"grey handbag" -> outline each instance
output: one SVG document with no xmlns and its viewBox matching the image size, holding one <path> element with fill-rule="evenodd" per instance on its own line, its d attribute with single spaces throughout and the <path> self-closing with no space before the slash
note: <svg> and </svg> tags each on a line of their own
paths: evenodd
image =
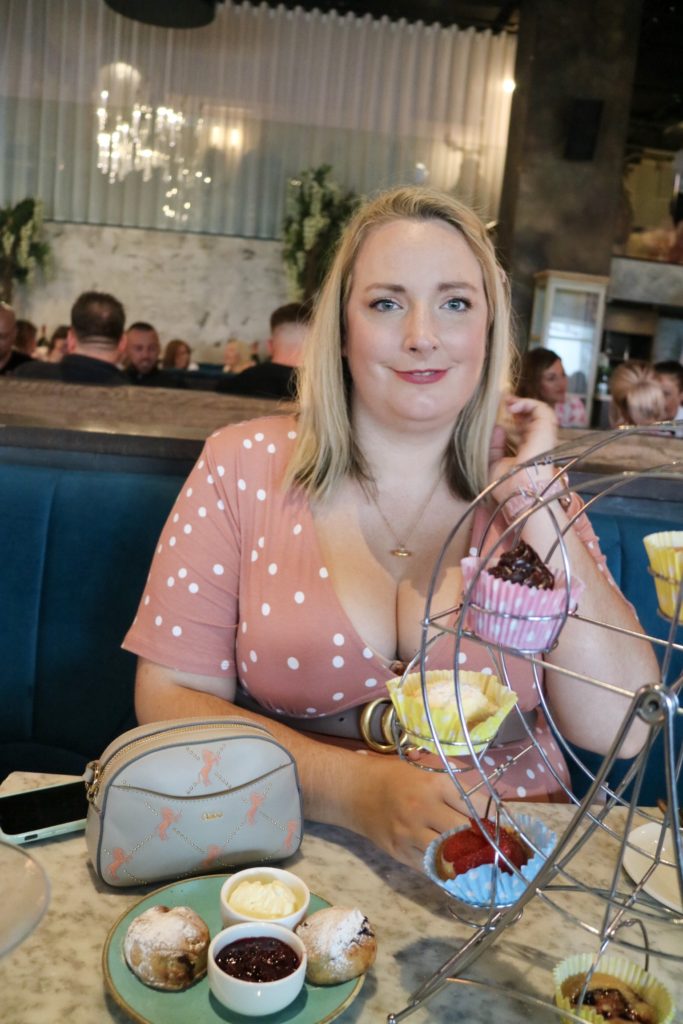
<svg viewBox="0 0 683 1024">
<path fill-rule="evenodd" d="M 89 804 L 86 828 L 86 844 L 96 874 L 109 885 L 122 887 L 228 869 L 240 865 L 287 858 L 298 850 L 302 836 L 302 804 L 297 770 L 293 757 L 264 726 L 247 719 L 238 718 L 182 719 L 141 726 L 122 734 L 107 747 L 99 760 L 89 764 L 86 774 Z"/>
</svg>

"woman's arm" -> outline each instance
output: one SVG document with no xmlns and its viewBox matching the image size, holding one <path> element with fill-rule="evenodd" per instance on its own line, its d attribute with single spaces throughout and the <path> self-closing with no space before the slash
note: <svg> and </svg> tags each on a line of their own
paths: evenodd
<svg viewBox="0 0 683 1024">
<path fill-rule="evenodd" d="M 559 670 L 563 667 L 617 686 L 632 693 L 644 684 L 659 681 L 659 670 L 651 645 L 647 640 L 623 635 L 599 626 L 569 618 L 561 634 L 557 647 L 545 657 L 548 666 L 557 666 L 557 671 L 547 670 L 545 676 L 547 695 L 556 724 L 566 739 L 582 747 L 602 754 L 606 753 L 628 708 L 630 699 L 568 676 Z M 579 603 L 581 617 L 603 622 L 642 634 L 642 629 L 632 608 L 586 548 L 573 528 L 564 535 L 572 573 L 583 581 L 586 588 Z M 518 398 L 508 404 L 522 435 L 516 459 L 502 459 L 493 469 L 498 477 L 516 463 L 521 463 L 553 447 L 556 442 L 556 431 L 552 411 L 542 403 Z M 542 556 L 556 544 L 557 532 L 548 511 L 540 510 L 527 518 L 522 535 Z M 630 731 L 620 756 L 632 757 L 640 750 L 646 735 L 646 726 L 637 723 Z M 523 470 L 494 493 L 499 501 L 525 485 L 526 474 Z M 550 506 L 561 531 L 567 524 L 568 516 L 557 501 Z M 538 490 L 555 474 L 554 466 L 539 469 Z M 562 560 L 559 545 L 550 561 L 551 568 L 562 571 Z"/>
<path fill-rule="evenodd" d="M 138 720 L 142 723 L 180 717 L 201 717 L 236 714 L 262 723 L 295 757 L 302 788 L 305 818 L 344 827 L 364 836 L 397 860 L 419 871 L 426 846 L 438 835 L 464 822 L 456 789 L 448 775 L 421 771 L 405 763 L 396 756 L 360 753 L 315 740 L 283 725 L 234 705 L 235 681 L 226 686 L 226 680 L 180 672 L 139 658 L 136 682 L 135 703 Z"/>
</svg>

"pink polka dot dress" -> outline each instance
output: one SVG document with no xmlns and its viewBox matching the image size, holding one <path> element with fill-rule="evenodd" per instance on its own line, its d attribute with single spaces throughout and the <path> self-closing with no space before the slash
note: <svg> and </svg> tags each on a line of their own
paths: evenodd
<svg viewBox="0 0 683 1024">
<path fill-rule="evenodd" d="M 370 648 L 356 632 L 337 599 L 330 574 L 322 559 L 309 503 L 304 494 L 284 491 L 282 482 L 296 437 L 296 419 L 277 415 L 227 427 L 211 435 L 183 487 L 163 529 L 135 621 L 122 644 L 127 650 L 172 669 L 229 680 L 235 678 L 266 709 L 306 720 L 354 707 L 387 693 L 384 683 L 392 676 L 391 662 Z M 566 798 L 553 770 L 568 787 L 566 763 L 539 708 L 534 733 L 545 758 L 532 748 L 497 783 L 502 795 L 512 799 L 559 800 Z M 521 659 L 507 659 L 516 663 L 509 673 L 524 710 L 538 705 L 529 665 Z M 486 647 L 465 641 L 459 659 L 470 669 L 492 671 Z M 453 638 L 445 635 L 431 646 L 429 668 L 452 667 Z M 521 741 L 488 751 L 484 766 L 493 769 L 529 744 Z"/>
</svg>

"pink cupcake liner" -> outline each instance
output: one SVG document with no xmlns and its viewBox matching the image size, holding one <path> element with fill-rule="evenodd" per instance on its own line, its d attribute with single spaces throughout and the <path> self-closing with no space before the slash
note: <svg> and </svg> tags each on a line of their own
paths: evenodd
<svg viewBox="0 0 683 1024">
<path fill-rule="evenodd" d="M 472 590 L 465 626 L 481 638 L 489 642 L 528 653 L 542 653 L 552 648 L 565 622 L 567 609 L 566 587 L 561 585 L 552 590 L 543 590 L 500 579 L 483 570 L 477 578 Z M 484 561 L 478 557 L 466 557 L 461 562 L 465 588 L 469 587 Z M 586 585 L 574 576 L 571 581 L 569 611 L 574 611 Z"/>
</svg>

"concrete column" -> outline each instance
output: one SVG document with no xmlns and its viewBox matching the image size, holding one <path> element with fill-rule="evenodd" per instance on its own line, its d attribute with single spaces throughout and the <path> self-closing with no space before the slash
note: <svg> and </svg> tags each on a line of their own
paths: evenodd
<svg viewBox="0 0 683 1024">
<path fill-rule="evenodd" d="M 497 235 L 501 257 L 511 277 L 514 308 L 518 318 L 518 344 L 526 348 L 533 295 L 533 274 L 546 268 L 608 275 L 619 210 L 624 152 L 638 44 L 642 0 L 523 0 L 520 13 L 520 29 L 515 75 L 517 86 L 513 101 L 509 141 Z"/>
</svg>

